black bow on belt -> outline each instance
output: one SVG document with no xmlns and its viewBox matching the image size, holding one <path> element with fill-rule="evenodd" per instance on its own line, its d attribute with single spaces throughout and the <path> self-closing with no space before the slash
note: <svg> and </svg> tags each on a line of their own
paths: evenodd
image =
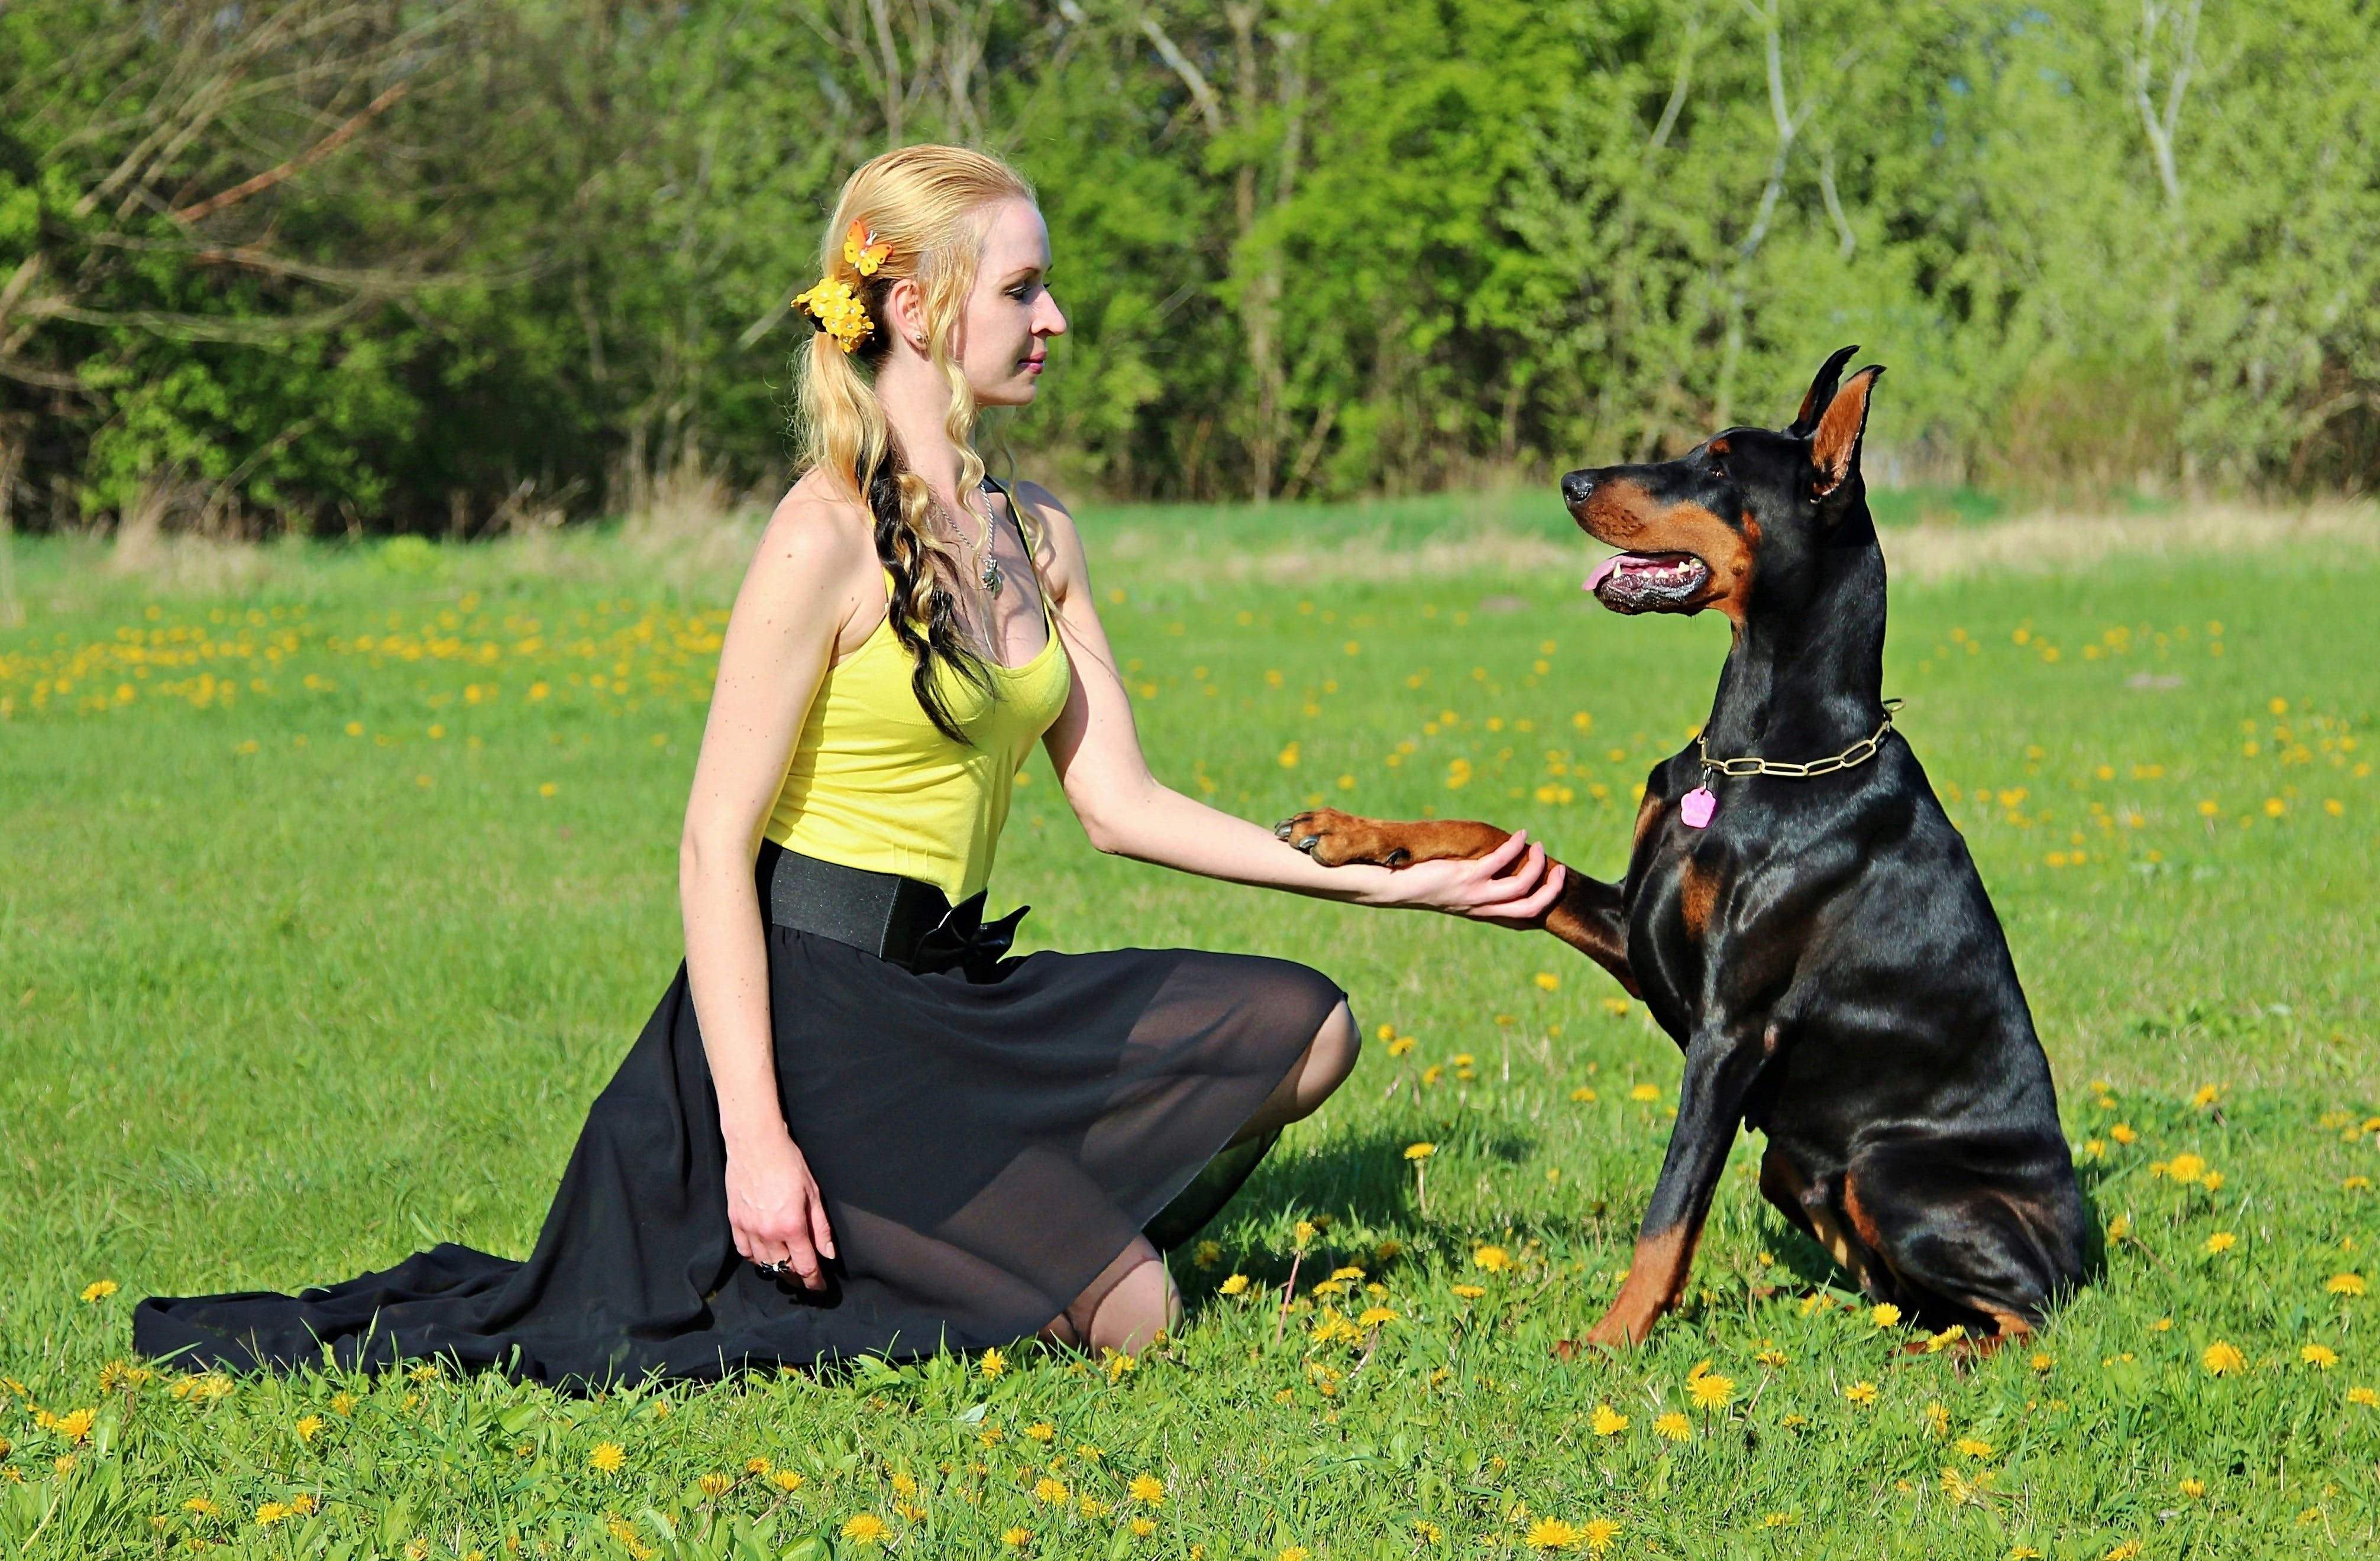
<svg viewBox="0 0 2380 1561">
<path fill-rule="evenodd" d="M 1017 924 L 1030 908 L 1023 905 L 987 925 L 982 919 L 988 890 L 979 890 L 953 908 L 920 938 L 909 967 L 920 975 L 962 967 L 971 981 L 989 981 L 996 974 L 998 963 L 1013 943 Z"/>
</svg>

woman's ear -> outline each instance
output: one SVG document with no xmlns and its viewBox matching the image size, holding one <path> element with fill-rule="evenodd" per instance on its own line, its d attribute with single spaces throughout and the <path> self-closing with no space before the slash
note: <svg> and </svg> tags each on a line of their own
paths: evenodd
<svg viewBox="0 0 2380 1561">
<path fill-rule="evenodd" d="M 886 323 L 892 333 L 921 355 L 925 352 L 928 333 L 925 325 L 921 288 L 914 278 L 904 278 L 894 282 L 887 293 L 885 301 Z"/>
</svg>

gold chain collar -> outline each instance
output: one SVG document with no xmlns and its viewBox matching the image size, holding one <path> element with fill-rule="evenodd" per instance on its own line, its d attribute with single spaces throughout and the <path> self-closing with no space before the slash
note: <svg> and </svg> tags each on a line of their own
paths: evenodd
<svg viewBox="0 0 2380 1561">
<path fill-rule="evenodd" d="M 1703 736 L 1698 732 L 1694 741 L 1702 770 L 1730 776 L 1768 775 L 1794 779 L 1810 779 L 1857 767 L 1876 756 L 1882 738 L 1892 727 L 1892 712 L 1903 702 L 1898 698 L 1883 700 L 1884 718 L 1874 733 L 1836 755 L 1805 763 L 1773 761 L 1754 757 L 1714 760 L 1707 754 Z"/>
</svg>

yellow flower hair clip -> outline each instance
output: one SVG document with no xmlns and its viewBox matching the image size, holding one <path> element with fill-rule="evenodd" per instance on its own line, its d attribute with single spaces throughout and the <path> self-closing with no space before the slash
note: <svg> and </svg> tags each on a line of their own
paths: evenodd
<svg viewBox="0 0 2380 1561">
<path fill-rule="evenodd" d="M 851 353 L 875 331 L 875 325 L 851 280 L 840 272 L 846 268 L 863 278 L 874 275 L 891 253 L 890 242 L 875 241 L 863 221 L 854 220 L 844 240 L 842 268 L 831 267 L 827 275 L 791 301 L 791 307 L 807 310 L 812 317 L 815 328 L 832 335 L 844 353 Z"/>
</svg>

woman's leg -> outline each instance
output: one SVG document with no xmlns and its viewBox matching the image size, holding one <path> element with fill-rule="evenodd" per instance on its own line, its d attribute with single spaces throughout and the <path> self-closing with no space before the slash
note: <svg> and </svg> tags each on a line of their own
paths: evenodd
<svg viewBox="0 0 2380 1561">
<path fill-rule="evenodd" d="M 1182 1311 L 1178 1294 L 1156 1249 L 1144 1236 L 1068 1308 L 1044 1326 L 1038 1337 L 1054 1343 L 1135 1352 L 1160 1329 L 1177 1326 Z M 1282 1125 L 1310 1116 L 1352 1072 L 1360 1050 L 1360 1034 L 1347 1002 L 1341 1000 L 1331 1010 L 1292 1069 L 1225 1147 L 1277 1131 Z"/>
<path fill-rule="evenodd" d="M 1039 1338 L 1065 1346 L 1136 1354 L 1147 1348 L 1158 1331 L 1177 1328 L 1182 1315 L 1180 1298 L 1161 1257 L 1145 1237 L 1135 1240 L 1100 1279 L 1039 1331 Z"/>
<path fill-rule="evenodd" d="M 1230 1143 L 1236 1144 L 1311 1115 L 1352 1072 L 1360 1052 L 1361 1036 L 1347 1002 L 1342 1000 L 1331 1010 L 1319 1030 L 1274 1092 L 1257 1108 Z"/>
</svg>

